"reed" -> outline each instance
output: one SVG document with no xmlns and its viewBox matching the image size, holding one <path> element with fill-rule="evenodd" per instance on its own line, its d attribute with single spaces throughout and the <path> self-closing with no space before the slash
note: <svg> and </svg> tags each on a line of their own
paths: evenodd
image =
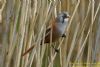
<svg viewBox="0 0 100 67">
<path fill-rule="evenodd" d="M 0 67 L 78 67 L 76 66 L 83 67 L 87 67 L 91 66 L 98 67 L 100 66 L 100 52 L 99 54 L 100 48 L 100 1 L 98 0 L 4 0 L 0 1 L 0 47 Z M 41 41 L 41 39 L 45 36 L 45 32 L 49 24 L 50 25 L 51 24 L 50 21 L 51 20 L 58 15 L 56 14 L 62 11 L 66 11 L 69 12 L 71 17 L 69 23 L 68 27 L 67 27 L 65 32 L 66 34 L 66 38 L 60 38 L 56 43 L 44 44 L 44 42 L 42 46 L 40 45 Z M 35 46 L 33 50 L 29 53 L 27 55 L 23 56 L 22 55 L 28 48 L 32 46 L 33 45 Z M 59 53 L 53 52 L 55 51 L 51 48 L 51 44 L 52 44 L 57 48 L 58 48 L 60 52 Z"/>
</svg>

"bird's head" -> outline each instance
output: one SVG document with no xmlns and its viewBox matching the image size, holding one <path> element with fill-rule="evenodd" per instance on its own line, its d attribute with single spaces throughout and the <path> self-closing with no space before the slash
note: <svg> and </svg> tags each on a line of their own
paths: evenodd
<svg viewBox="0 0 100 67">
<path fill-rule="evenodd" d="M 58 14 L 56 19 L 57 21 L 57 23 L 63 23 L 61 24 L 68 22 L 70 17 L 68 12 L 62 12 Z"/>
</svg>

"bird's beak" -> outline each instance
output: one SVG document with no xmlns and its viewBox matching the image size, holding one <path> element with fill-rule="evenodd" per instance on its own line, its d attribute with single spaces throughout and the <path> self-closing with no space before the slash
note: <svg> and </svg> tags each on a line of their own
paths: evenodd
<svg viewBox="0 0 100 67">
<path fill-rule="evenodd" d="M 70 18 L 70 16 L 67 16 L 67 18 Z"/>
</svg>

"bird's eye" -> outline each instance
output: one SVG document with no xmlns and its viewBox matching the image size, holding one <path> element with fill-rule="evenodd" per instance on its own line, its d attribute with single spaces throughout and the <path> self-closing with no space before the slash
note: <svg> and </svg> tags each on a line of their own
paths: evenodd
<svg viewBox="0 0 100 67">
<path fill-rule="evenodd" d="M 64 18 L 69 18 L 69 15 L 63 14 L 63 18 L 66 19 Z"/>
<path fill-rule="evenodd" d="M 67 15 L 65 14 L 64 13 L 63 18 L 67 18 Z"/>
</svg>

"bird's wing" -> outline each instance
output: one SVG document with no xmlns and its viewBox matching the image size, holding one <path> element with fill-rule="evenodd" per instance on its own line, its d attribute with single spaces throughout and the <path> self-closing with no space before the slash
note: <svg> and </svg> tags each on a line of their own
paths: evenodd
<svg viewBox="0 0 100 67">
<path fill-rule="evenodd" d="M 48 32 L 49 34 L 51 30 L 50 26 L 48 29 L 47 27 L 46 34 L 47 36 Z"/>
<path fill-rule="evenodd" d="M 44 39 L 44 43 L 49 43 L 47 42 L 51 39 L 50 38 L 51 27 L 47 28 L 47 29 L 45 33 L 45 37 L 42 38 L 41 43 L 41 45 Z"/>
</svg>

